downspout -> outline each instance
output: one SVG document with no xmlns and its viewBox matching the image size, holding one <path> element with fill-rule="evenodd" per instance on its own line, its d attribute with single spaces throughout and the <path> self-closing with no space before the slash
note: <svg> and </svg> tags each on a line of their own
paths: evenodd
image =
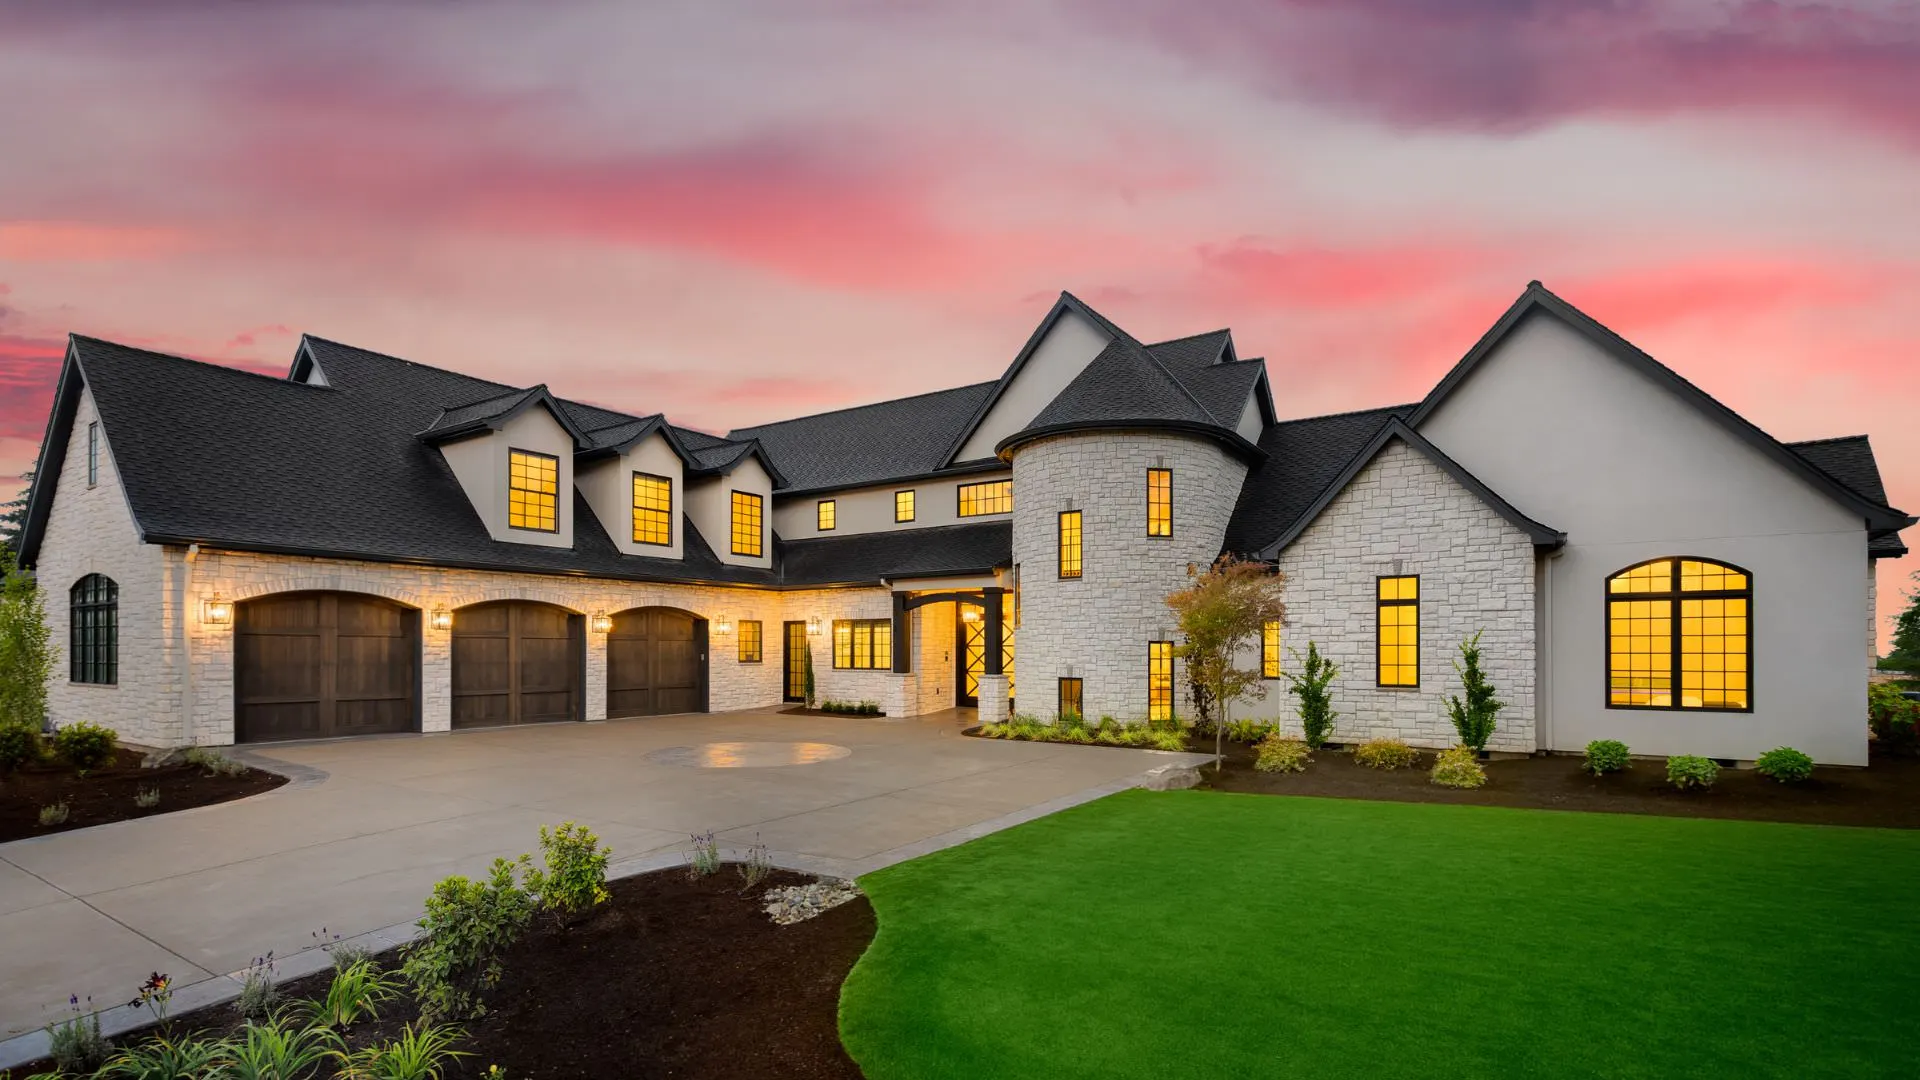
<svg viewBox="0 0 1920 1080">
<path fill-rule="evenodd" d="M 184 745 L 194 745 L 193 702 L 193 671 L 191 662 L 189 621 L 190 617 L 191 578 L 200 548 L 196 542 L 187 546 L 184 556 L 184 566 L 180 579 L 180 595 L 176 610 L 179 623 L 179 652 L 181 667 L 181 686 L 180 729 Z"/>
<path fill-rule="evenodd" d="M 1539 721 L 1542 749 L 1550 752 L 1555 745 L 1552 727 L 1552 651 L 1550 646 L 1553 624 L 1553 585 L 1555 565 L 1565 550 L 1561 548 L 1552 552 L 1542 564 L 1542 619 L 1536 647 L 1536 658 L 1539 668 L 1539 686 L 1536 713 Z"/>
</svg>

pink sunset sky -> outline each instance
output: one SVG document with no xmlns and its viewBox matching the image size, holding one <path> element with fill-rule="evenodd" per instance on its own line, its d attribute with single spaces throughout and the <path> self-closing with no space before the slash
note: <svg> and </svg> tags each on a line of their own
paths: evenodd
<svg viewBox="0 0 1920 1080">
<path fill-rule="evenodd" d="M 1231 325 L 1242 356 L 1267 356 L 1279 414 L 1288 417 L 1417 400 L 1535 277 L 1784 440 L 1870 433 L 1894 504 L 1920 507 L 1920 9 L 1909 1 L 1843 4 L 1602 0 L 1092 0 L 1069 2 L 438 3 L 0 0 L 0 486 L 9 495 L 36 453 L 68 331 L 281 373 L 302 330 L 468 372 L 715 430 L 996 377 L 1063 287 L 1150 341 Z M 1881 614 L 1895 610 L 1913 559 L 1881 568 Z"/>
</svg>

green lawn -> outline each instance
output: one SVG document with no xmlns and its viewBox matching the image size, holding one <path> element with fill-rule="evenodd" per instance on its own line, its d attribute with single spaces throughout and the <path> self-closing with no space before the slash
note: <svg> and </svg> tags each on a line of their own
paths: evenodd
<svg viewBox="0 0 1920 1080">
<path fill-rule="evenodd" d="M 1343 800 L 1130 791 L 862 878 L 879 915 L 879 934 L 842 991 L 841 1025 L 845 1043 L 870 1080 L 1103 1077 L 1404 1076 L 1915 1076 L 1920 1061 L 1920 832 Z"/>
</svg>

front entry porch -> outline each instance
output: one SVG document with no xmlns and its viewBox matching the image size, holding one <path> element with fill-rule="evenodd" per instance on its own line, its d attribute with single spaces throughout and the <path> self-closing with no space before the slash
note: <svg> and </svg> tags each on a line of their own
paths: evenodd
<svg viewBox="0 0 1920 1080">
<path fill-rule="evenodd" d="M 931 590 L 895 589 L 892 593 L 892 670 L 884 706 L 890 716 L 913 716 L 953 706 L 976 709 L 980 722 L 1002 722 L 1013 710 L 1014 641 L 1017 613 L 1012 591 L 994 584 L 972 589 L 958 588 Z"/>
</svg>

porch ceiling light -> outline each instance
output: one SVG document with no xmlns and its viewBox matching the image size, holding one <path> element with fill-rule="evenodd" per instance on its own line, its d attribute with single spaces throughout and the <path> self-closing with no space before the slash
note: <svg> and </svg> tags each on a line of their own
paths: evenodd
<svg viewBox="0 0 1920 1080">
<path fill-rule="evenodd" d="M 222 626 L 231 624 L 233 616 L 233 603 L 220 593 L 216 592 L 202 600 L 202 621 L 209 625 Z"/>
<path fill-rule="evenodd" d="M 596 634 L 609 634 L 613 626 L 612 617 L 603 611 L 596 611 L 591 617 L 591 628 Z"/>
<path fill-rule="evenodd" d="M 452 625 L 452 613 L 443 607 L 437 607 L 430 612 L 429 620 L 431 628 L 437 631 L 449 630 Z"/>
<path fill-rule="evenodd" d="M 961 620 L 968 623 L 978 622 L 981 618 L 981 614 L 979 609 L 969 606 L 963 606 L 961 610 Z"/>
<path fill-rule="evenodd" d="M 716 616 L 713 623 L 714 632 L 718 635 L 723 636 L 730 634 L 732 630 L 732 623 L 727 615 L 722 614 Z"/>
</svg>

